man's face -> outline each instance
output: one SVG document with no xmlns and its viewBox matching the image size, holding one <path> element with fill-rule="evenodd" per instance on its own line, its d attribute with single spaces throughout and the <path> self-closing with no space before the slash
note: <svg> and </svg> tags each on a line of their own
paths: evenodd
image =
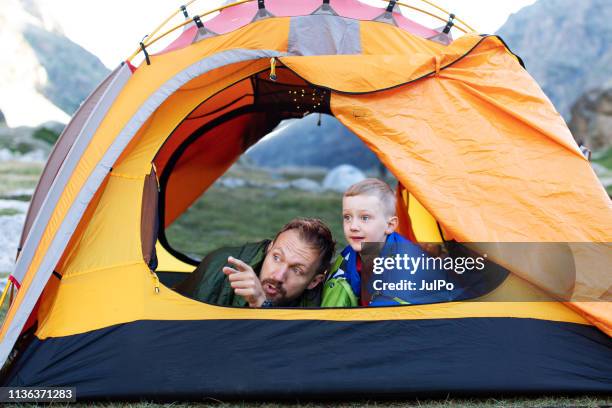
<svg viewBox="0 0 612 408">
<path fill-rule="evenodd" d="M 356 195 L 358 196 L 343 197 L 343 230 L 348 243 L 357 252 L 361 252 L 363 242 L 385 242 L 386 236 L 392 233 L 394 229 L 394 225 L 389 217 L 386 216 L 382 203 L 378 197 L 369 195 Z"/>
<path fill-rule="evenodd" d="M 271 243 L 263 263 L 259 277 L 267 299 L 279 305 L 284 304 L 299 297 L 305 290 L 313 288 L 324 279 L 322 274 L 315 275 L 319 259 L 319 253 L 302 240 L 296 230 L 289 230 L 280 234 L 275 241 Z"/>
</svg>

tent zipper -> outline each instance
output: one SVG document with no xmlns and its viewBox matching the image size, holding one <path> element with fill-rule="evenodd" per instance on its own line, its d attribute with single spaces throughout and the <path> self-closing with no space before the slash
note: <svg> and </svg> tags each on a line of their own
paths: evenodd
<svg viewBox="0 0 612 408">
<path fill-rule="evenodd" d="M 154 285 L 155 291 L 155 293 L 159 294 L 160 292 L 160 282 L 158 277 L 156 273 L 152 270 L 150 270 Z"/>
<path fill-rule="evenodd" d="M 270 60 L 270 73 L 269 77 L 271 81 L 275 81 L 277 80 L 276 69 L 276 58 L 274 57 L 273 56 Z"/>
</svg>

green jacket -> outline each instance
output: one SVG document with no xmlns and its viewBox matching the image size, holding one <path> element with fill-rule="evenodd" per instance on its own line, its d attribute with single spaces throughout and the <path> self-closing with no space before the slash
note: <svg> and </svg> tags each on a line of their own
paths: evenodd
<svg viewBox="0 0 612 408">
<path fill-rule="evenodd" d="M 250 265 L 258 276 L 260 272 L 270 240 L 264 240 L 256 243 L 249 243 L 239 247 L 224 247 L 209 253 L 189 276 L 174 288 L 177 292 L 187 297 L 203 302 L 223 306 L 248 307 L 248 303 L 243 297 L 236 295 L 230 285 L 228 277 L 222 272 L 222 268 L 228 265 L 227 260 L 229 256 L 239 259 Z M 300 307 L 318 307 L 320 302 L 320 290 L 306 290 L 302 296 L 287 306 Z"/>
<path fill-rule="evenodd" d="M 344 259 L 340 254 L 330 269 L 328 276 L 330 277 L 324 284 L 323 289 L 321 307 L 358 307 L 358 300 L 346 278 L 334 276 L 342 264 Z"/>
</svg>

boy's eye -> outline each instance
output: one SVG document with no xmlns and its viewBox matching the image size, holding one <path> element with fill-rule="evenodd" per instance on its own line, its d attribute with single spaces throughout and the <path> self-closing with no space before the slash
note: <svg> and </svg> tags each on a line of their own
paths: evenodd
<svg viewBox="0 0 612 408">
<path fill-rule="evenodd" d="M 366 222 L 371 218 L 369 217 L 371 216 L 365 215 L 361 217 L 362 220 Z"/>
<path fill-rule="evenodd" d="M 273 255 L 273 260 L 277 262 L 281 261 L 280 260 L 280 256 L 276 254 Z"/>
<path fill-rule="evenodd" d="M 348 222 L 349 221 L 351 220 L 351 216 L 349 215 L 344 215 L 343 217 L 344 221 Z"/>
</svg>

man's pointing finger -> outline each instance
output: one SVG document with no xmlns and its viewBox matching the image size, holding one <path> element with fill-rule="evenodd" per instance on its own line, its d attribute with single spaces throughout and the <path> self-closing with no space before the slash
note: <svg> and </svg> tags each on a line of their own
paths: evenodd
<svg viewBox="0 0 612 408">
<path fill-rule="evenodd" d="M 242 271 L 252 270 L 252 268 L 247 264 L 241 260 L 230 256 L 229 258 L 228 256 L 228 263 L 232 264 L 233 265 L 238 269 Z"/>
<path fill-rule="evenodd" d="M 234 273 L 235 274 L 239 273 L 239 271 L 233 268 L 227 266 L 222 268 L 223 273 L 231 277 Z"/>
</svg>

